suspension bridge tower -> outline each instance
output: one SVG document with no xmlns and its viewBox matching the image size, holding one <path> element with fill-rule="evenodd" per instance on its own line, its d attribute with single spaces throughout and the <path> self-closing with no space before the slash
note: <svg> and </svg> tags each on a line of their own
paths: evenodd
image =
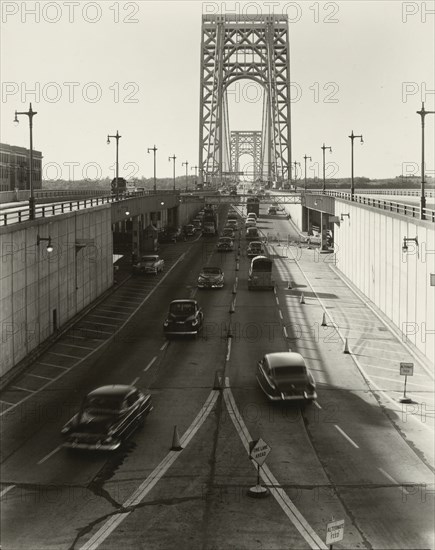
<svg viewBox="0 0 435 550">
<path fill-rule="evenodd" d="M 203 15 L 202 22 L 200 92 L 200 123 L 199 162 L 202 183 L 214 184 L 222 181 L 223 174 L 231 172 L 232 167 L 231 152 L 231 131 L 228 113 L 228 103 L 227 92 L 229 86 L 238 80 L 245 79 L 253 80 L 263 88 L 263 106 L 261 136 L 262 151 L 261 156 L 268 181 L 277 183 L 278 188 L 291 180 L 291 127 L 288 17 L 283 15 Z"/>
</svg>

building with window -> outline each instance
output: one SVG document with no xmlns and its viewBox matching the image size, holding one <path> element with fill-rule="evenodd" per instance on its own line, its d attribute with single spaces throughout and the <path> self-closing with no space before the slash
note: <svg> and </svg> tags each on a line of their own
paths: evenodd
<svg viewBox="0 0 435 550">
<path fill-rule="evenodd" d="M 0 191 L 12 191 L 16 189 L 22 190 L 29 189 L 30 159 L 30 150 L 26 148 L 0 143 Z M 42 185 L 42 152 L 33 150 L 33 190 L 41 189 Z"/>
</svg>

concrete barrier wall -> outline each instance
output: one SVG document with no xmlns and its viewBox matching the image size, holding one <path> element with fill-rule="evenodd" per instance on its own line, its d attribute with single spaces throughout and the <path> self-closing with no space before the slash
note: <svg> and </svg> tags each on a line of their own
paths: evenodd
<svg viewBox="0 0 435 550">
<path fill-rule="evenodd" d="M 112 234 L 111 229 L 111 204 L 90 209 L 0 228 L 1 263 L 0 278 L 0 317 L 2 332 L 0 347 L 0 377 L 7 372 L 55 331 L 65 323 L 113 284 Z M 53 252 L 47 253 L 47 241 L 42 241 L 37 245 L 37 235 L 41 237 L 51 237 Z"/>
<path fill-rule="evenodd" d="M 337 254 L 337 266 L 397 327 L 401 331 L 404 341 L 412 342 L 428 359 L 435 361 L 435 287 L 430 285 L 430 274 L 435 272 L 435 253 L 434 224 L 402 216 L 394 215 L 336 199 L 336 215 L 349 214 L 342 222 L 334 224 L 334 238 Z M 402 248 L 404 237 L 418 238 L 418 248 L 414 242 L 408 242 L 408 253 L 404 254 Z"/>
</svg>

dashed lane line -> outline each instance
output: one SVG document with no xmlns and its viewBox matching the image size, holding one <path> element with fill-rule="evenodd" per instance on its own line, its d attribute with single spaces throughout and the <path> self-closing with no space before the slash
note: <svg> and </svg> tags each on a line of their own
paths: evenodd
<svg viewBox="0 0 435 550">
<path fill-rule="evenodd" d="M 52 380 L 52 378 L 39 375 L 38 375 L 31 373 L 25 373 L 26 376 L 29 376 L 41 379 L 50 380 Z"/>
<path fill-rule="evenodd" d="M 123 508 L 125 512 L 112 515 L 102 526 L 79 550 L 96 550 L 110 535 L 130 514 L 134 510 L 126 510 L 129 508 L 133 508 L 142 502 L 146 496 L 166 473 L 172 465 L 183 452 L 177 451 L 170 451 L 168 454 L 138 488 L 123 504 Z M 219 392 L 213 389 L 206 401 L 196 417 L 186 432 L 180 439 L 180 443 L 184 450 L 188 445 L 207 418 L 215 405 Z"/>
<path fill-rule="evenodd" d="M 341 435 L 351 443 L 355 448 L 359 449 L 359 446 L 343 431 L 338 425 L 334 425 L 334 426 Z"/>
<path fill-rule="evenodd" d="M 114 332 L 107 332 L 110 336 L 107 340 L 103 340 L 98 346 L 85 356 L 79 359 L 73 366 L 76 367 L 87 359 L 93 354 L 107 344 L 119 333 L 135 314 L 149 299 L 165 279 L 177 265 L 180 262 L 184 259 L 186 253 L 183 253 L 167 271 L 165 274 L 143 299 L 133 312 L 125 319 L 124 323 L 117 328 Z M 15 403 L 0 413 L 0 417 L 1 417 L 13 410 L 32 397 L 36 394 L 42 391 L 48 387 L 54 382 L 60 379 L 66 372 L 70 371 L 73 367 L 60 367 L 57 365 L 49 364 L 42 362 L 36 362 L 36 364 L 41 364 L 58 368 L 63 369 L 63 372 L 43 385 L 36 391 L 20 400 L 19 402 Z M 93 330 L 84 328 L 85 331 L 91 331 Z M 92 331 L 95 332 L 103 332 L 101 331 Z"/>
<path fill-rule="evenodd" d="M 168 346 L 168 342 L 166 342 L 160 347 L 160 351 L 163 351 Z"/>
<path fill-rule="evenodd" d="M 119 325 L 116 323 L 109 323 L 103 322 L 97 321 L 99 322 L 91 321 L 82 321 L 82 324 L 85 323 L 91 324 L 93 326 L 97 325 L 100 326 L 115 327 Z M 122 321 L 121 319 L 120 322 Z"/>
<path fill-rule="evenodd" d="M 308 544 L 312 550 L 326 550 L 327 547 L 302 515 L 275 478 L 267 465 L 263 464 L 260 474 L 263 480 L 279 505 L 289 519 Z M 224 400 L 226 404 L 229 415 L 234 425 L 244 447 L 249 456 L 249 444 L 252 439 L 235 402 L 234 398 L 230 389 L 226 387 L 223 391 Z"/>
<path fill-rule="evenodd" d="M 93 350 L 94 348 L 87 346 L 80 346 L 75 344 L 65 343 L 59 341 L 57 344 L 65 346 L 70 347 L 81 349 Z"/>
<path fill-rule="evenodd" d="M 37 465 L 39 465 L 43 463 L 60 450 L 62 447 L 60 444 L 59 446 L 45 456 L 37 462 Z"/>
<path fill-rule="evenodd" d="M 0 500 L 4 496 L 11 490 L 17 486 L 15 485 L 10 485 L 4 488 L 0 493 Z"/>
<path fill-rule="evenodd" d="M 35 393 L 35 390 L 30 390 L 19 386 L 15 386 L 15 385 L 10 387 L 11 389 L 16 390 L 24 391 L 30 393 Z"/>
<path fill-rule="evenodd" d="M 45 353 L 50 353 L 50 354 L 62 357 L 72 358 L 75 359 L 79 359 L 79 357 L 68 354 L 61 353 L 52 351 L 48 351 Z"/>
<path fill-rule="evenodd" d="M 136 377 L 130 384 L 131 386 L 135 386 L 135 385 L 138 381 L 140 378 L 141 377 Z"/>
<path fill-rule="evenodd" d="M 39 365 L 41 365 L 48 366 L 60 369 L 65 370 L 65 371 L 70 369 L 70 367 L 66 367 L 57 365 L 51 363 L 43 362 L 37 362 L 34 364 Z"/>
<path fill-rule="evenodd" d="M 157 359 L 157 356 L 154 356 L 148 364 L 144 369 L 143 371 L 145 372 L 148 371 Z"/>
</svg>

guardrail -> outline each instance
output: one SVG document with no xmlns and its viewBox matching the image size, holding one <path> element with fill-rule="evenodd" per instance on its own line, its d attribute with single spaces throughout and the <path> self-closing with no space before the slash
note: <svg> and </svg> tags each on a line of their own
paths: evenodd
<svg viewBox="0 0 435 550">
<path fill-rule="evenodd" d="M 93 197 L 86 199 L 80 199 L 71 201 L 49 204 L 35 205 L 35 218 L 43 218 L 83 209 L 94 207 L 109 203 L 119 203 L 126 199 L 165 194 L 174 194 L 173 190 L 151 190 L 145 191 L 123 193 L 119 196 L 113 195 L 108 195 L 100 197 Z M 30 220 L 28 205 L 20 207 L 9 207 L 4 211 L 0 210 L 0 226 L 4 226 Z"/>
<path fill-rule="evenodd" d="M 343 199 L 352 202 L 380 209 L 415 218 L 420 219 L 420 205 L 411 205 L 378 199 L 358 194 L 354 194 L 353 201 L 351 194 L 339 191 L 333 191 L 329 190 L 324 192 L 323 194 L 337 198 Z M 435 222 L 435 210 L 427 208 L 423 209 L 423 219 L 428 221 Z"/>
</svg>

